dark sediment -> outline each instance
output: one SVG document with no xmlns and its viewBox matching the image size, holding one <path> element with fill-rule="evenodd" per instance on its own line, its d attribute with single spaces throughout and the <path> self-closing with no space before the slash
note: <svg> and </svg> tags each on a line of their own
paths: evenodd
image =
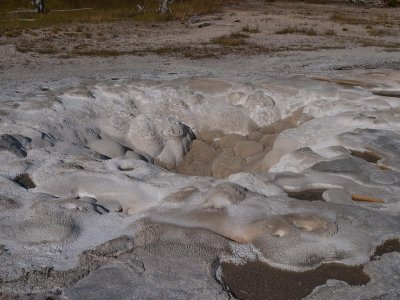
<svg viewBox="0 0 400 300">
<path fill-rule="evenodd" d="M 315 287 L 325 284 L 327 280 L 334 279 L 344 281 L 351 285 L 364 285 L 370 281 L 370 277 L 363 272 L 363 266 L 348 266 L 336 263 L 324 264 L 313 270 L 298 272 L 278 269 L 259 261 L 249 262 L 243 265 L 237 265 L 225 262 L 221 263 L 222 271 L 222 280 L 229 288 L 231 292 L 236 298 L 241 299 L 294 300 L 303 298 L 311 293 Z"/>
<path fill-rule="evenodd" d="M 367 151 L 361 152 L 362 151 L 351 150 L 351 155 L 362 159 L 368 162 L 376 164 L 382 157 L 379 156 L 371 152 Z"/>
<path fill-rule="evenodd" d="M 25 173 L 19 175 L 14 178 L 14 182 L 15 182 L 26 189 L 32 189 L 36 187 L 35 183 L 34 183 L 29 174 Z"/>
<path fill-rule="evenodd" d="M 287 191 L 288 195 L 290 198 L 294 198 L 299 200 L 316 201 L 324 201 L 323 197 L 322 196 L 326 189 L 306 189 L 308 190 L 294 191 Z"/>
<path fill-rule="evenodd" d="M 377 247 L 375 252 L 373 256 L 372 255 L 372 259 L 375 259 L 383 255 L 383 254 L 395 252 L 400 252 L 400 240 L 398 239 L 390 239 L 388 240 L 387 240 L 382 244 Z"/>
</svg>

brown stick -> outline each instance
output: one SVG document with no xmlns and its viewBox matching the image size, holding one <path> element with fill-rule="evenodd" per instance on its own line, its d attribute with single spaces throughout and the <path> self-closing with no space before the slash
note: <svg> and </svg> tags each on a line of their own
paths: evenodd
<svg viewBox="0 0 400 300">
<path fill-rule="evenodd" d="M 385 201 L 383 199 L 371 197 L 363 195 L 355 194 L 352 195 L 352 200 L 354 201 L 363 202 L 380 203 L 385 203 Z"/>
</svg>

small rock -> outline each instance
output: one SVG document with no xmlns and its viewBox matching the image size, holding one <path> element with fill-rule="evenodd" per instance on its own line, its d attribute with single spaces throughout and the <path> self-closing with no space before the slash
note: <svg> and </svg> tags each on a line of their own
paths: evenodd
<svg viewBox="0 0 400 300">
<path fill-rule="evenodd" d="M 5 134 L 0 136 L 0 151 L 7 151 L 15 155 L 19 158 L 27 157 L 27 153 L 24 147 L 19 140 L 14 137 L 14 136 L 7 134 Z"/>
<path fill-rule="evenodd" d="M 212 23 L 206 22 L 205 23 L 199 24 L 198 27 L 199 28 L 207 27 L 212 25 Z"/>
<path fill-rule="evenodd" d="M 25 173 L 19 175 L 14 178 L 14 182 L 15 182 L 26 189 L 32 189 L 36 187 L 35 183 L 32 180 L 29 174 Z"/>
<path fill-rule="evenodd" d="M 6 247 L 5 245 L 1 244 L 0 245 L 0 255 L 2 255 L 9 251 Z"/>
</svg>

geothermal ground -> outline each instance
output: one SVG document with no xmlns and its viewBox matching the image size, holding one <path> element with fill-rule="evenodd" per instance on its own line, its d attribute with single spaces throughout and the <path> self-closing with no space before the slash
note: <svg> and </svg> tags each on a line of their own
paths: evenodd
<svg viewBox="0 0 400 300">
<path fill-rule="evenodd" d="M 217 15 L 203 16 L 194 23 L 172 23 L 167 29 L 137 25 L 139 29 L 150 31 L 148 35 L 120 37 L 114 46 L 124 52 L 101 58 L 89 47 L 76 56 L 43 54 L 36 48 L 21 52 L 21 44 L 25 45 L 41 35 L 1 38 L 0 57 L 0 299 L 368 299 L 400 299 L 400 80 L 398 44 L 399 10 L 379 8 L 360 10 L 359 17 L 372 19 L 385 14 L 394 35 L 369 38 L 377 43 L 372 46 L 361 45 L 354 37 L 365 30 L 365 24 L 353 24 L 343 34 L 307 35 L 299 33 L 276 35 L 267 23 L 272 19 L 276 27 L 299 26 L 306 21 L 321 32 L 332 28 L 321 16 L 339 11 L 353 15 L 361 9 L 350 6 L 274 2 L 266 12 L 265 3 L 255 1 L 246 6 L 232 6 Z M 234 32 L 247 23 L 258 24 L 258 31 L 242 48 L 204 45 L 203 40 Z M 181 42 L 181 48 L 202 54 L 194 59 L 178 53 L 161 53 L 153 50 L 168 47 L 166 31 Z M 266 43 L 286 45 L 286 49 L 265 52 Z M 125 49 L 132 42 L 153 54 L 143 55 L 143 50 Z M 294 44 L 313 45 L 312 49 L 292 49 Z M 68 42 L 67 36 L 54 39 L 55 46 Z M 210 56 L 208 51 L 217 51 L 218 57 Z M 104 35 L 112 26 L 104 24 Z"/>
</svg>

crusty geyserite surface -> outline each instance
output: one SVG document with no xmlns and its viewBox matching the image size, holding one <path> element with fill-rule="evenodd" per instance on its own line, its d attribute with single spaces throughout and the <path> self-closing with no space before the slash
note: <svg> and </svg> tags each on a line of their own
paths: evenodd
<svg viewBox="0 0 400 300">
<path fill-rule="evenodd" d="M 358 296 L 397 298 L 399 294 L 397 281 L 399 253 L 393 252 L 371 261 L 375 248 L 387 239 L 400 237 L 399 204 L 400 174 L 398 168 L 400 98 L 374 95 L 373 89 L 399 90 L 400 74 L 395 71 L 356 72 L 337 83 L 311 79 L 273 80 L 246 82 L 236 79 L 194 77 L 169 81 L 131 80 L 102 81 L 59 90 L 45 91 L 0 103 L 1 216 L 0 221 L 0 291 L 5 295 L 41 295 L 71 299 L 112 299 L 174 298 L 223 299 L 232 296 L 224 282 L 220 261 L 238 264 L 258 260 L 271 266 L 299 272 L 315 268 L 324 263 L 337 262 L 349 265 L 364 265 L 364 272 L 372 279 L 364 286 L 353 286 L 333 280 L 313 291 L 309 298 L 322 299 L 333 293 L 339 299 L 352 299 Z M 172 172 L 184 159 L 196 141 L 218 152 L 211 168 L 226 178 L 187 176 Z M 268 149 L 262 141 L 275 121 L 300 113 L 289 128 L 277 133 Z M 227 171 L 239 158 L 242 162 L 235 175 Z M 356 194 L 378 202 L 352 201 Z M 220 154 L 225 164 L 217 164 Z M 228 150 L 230 159 L 223 157 Z"/>
<path fill-rule="evenodd" d="M 30 31 L 16 38 L 0 36 L 0 299 L 190 299 L 227 299 L 249 287 L 266 299 L 264 284 L 273 284 L 279 300 L 295 289 L 288 279 L 265 283 L 256 278 L 254 271 L 275 268 L 271 276 L 284 276 L 289 271 L 330 269 L 333 274 L 325 285 L 315 287 L 308 299 L 400 299 L 398 282 L 400 256 L 396 247 L 386 247 L 385 239 L 397 240 L 400 236 L 398 191 L 399 187 L 399 72 L 376 68 L 399 69 L 399 35 L 395 31 L 400 16 L 395 9 L 280 2 L 251 1 L 251 5 L 234 6 L 217 15 L 192 18 L 185 23 L 169 22 L 167 27 L 132 26 L 129 22 L 85 25 L 82 34 L 67 35 L 69 26 L 56 33 L 45 30 Z M 261 32 L 249 34 L 245 46 L 235 49 L 215 44 L 211 39 L 242 30 L 247 24 Z M 336 277 L 332 261 L 353 266 L 361 276 L 350 282 L 346 273 Z M 251 285 L 223 280 L 233 263 L 232 271 L 245 270 Z M 274 33 L 289 27 L 315 29 L 315 35 Z M 96 50 L 115 50 L 115 56 L 96 58 Z M 59 52 L 48 55 L 35 53 L 49 47 Z M 315 285 L 305 272 L 301 274 L 310 289 Z M 152 53 L 142 57 L 134 54 L 147 49 Z M 153 55 L 161 47 L 165 47 L 163 56 Z M 329 77 L 311 80 L 309 74 Z M 92 32 L 92 39 L 87 42 L 86 31 Z M 87 53 L 80 58 L 73 49 Z M 205 21 L 212 25 L 199 28 Z M 300 293 L 290 293 L 296 300 Z"/>
</svg>

